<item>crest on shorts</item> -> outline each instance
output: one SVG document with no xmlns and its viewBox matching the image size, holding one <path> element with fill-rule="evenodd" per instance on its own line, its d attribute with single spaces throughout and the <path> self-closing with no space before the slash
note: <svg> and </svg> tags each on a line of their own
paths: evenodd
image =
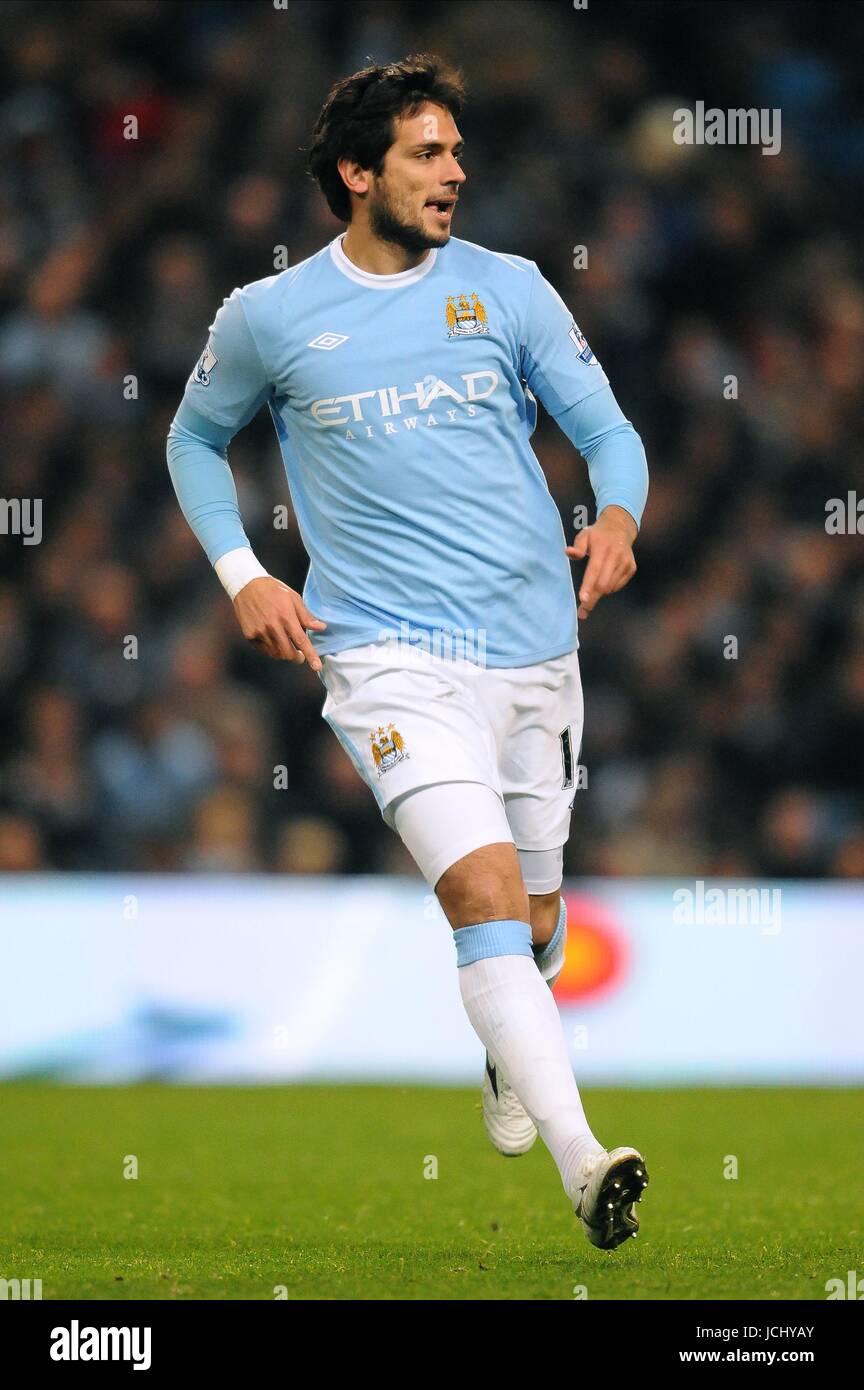
<svg viewBox="0 0 864 1390">
<path fill-rule="evenodd" d="M 445 311 L 449 339 L 472 335 L 485 334 L 489 332 L 486 310 L 476 293 L 472 293 L 470 297 L 464 293 L 448 296 Z"/>
<path fill-rule="evenodd" d="M 402 736 L 392 723 L 388 723 L 386 730 L 380 725 L 376 731 L 370 733 L 370 739 L 372 754 L 379 777 L 397 763 L 410 756 L 406 750 Z"/>
</svg>

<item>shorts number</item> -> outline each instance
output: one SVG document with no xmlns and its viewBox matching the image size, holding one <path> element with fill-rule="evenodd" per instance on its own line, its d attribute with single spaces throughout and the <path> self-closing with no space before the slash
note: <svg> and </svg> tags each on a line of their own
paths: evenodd
<svg viewBox="0 0 864 1390">
<path fill-rule="evenodd" d="M 574 774 L 572 748 L 571 728 L 568 724 L 559 735 L 559 739 L 561 746 L 563 773 L 562 789 L 571 789 L 574 785 Z"/>
</svg>

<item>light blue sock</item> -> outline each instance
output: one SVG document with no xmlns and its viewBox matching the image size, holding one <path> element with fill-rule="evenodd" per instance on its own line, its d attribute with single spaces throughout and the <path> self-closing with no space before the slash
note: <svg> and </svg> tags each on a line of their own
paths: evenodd
<svg viewBox="0 0 864 1390">
<path fill-rule="evenodd" d="M 454 931 L 458 967 L 470 965 L 479 960 L 496 956 L 524 955 L 532 956 L 531 929 L 528 923 L 515 920 L 497 920 L 459 928 Z"/>
<path fill-rule="evenodd" d="M 532 951 L 536 965 L 543 977 L 552 988 L 564 964 L 564 950 L 566 939 L 566 904 L 563 895 L 560 899 L 560 909 L 558 922 L 554 934 L 544 946 L 532 946 Z"/>
</svg>

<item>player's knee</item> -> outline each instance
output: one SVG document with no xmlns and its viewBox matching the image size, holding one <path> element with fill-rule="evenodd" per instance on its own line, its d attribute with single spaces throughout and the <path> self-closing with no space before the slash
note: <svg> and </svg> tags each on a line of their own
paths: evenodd
<svg viewBox="0 0 864 1390">
<path fill-rule="evenodd" d="M 458 861 L 444 873 L 436 886 L 436 894 L 453 928 L 494 920 L 529 920 L 528 896 L 523 883 L 513 843 L 481 847 Z"/>
</svg>

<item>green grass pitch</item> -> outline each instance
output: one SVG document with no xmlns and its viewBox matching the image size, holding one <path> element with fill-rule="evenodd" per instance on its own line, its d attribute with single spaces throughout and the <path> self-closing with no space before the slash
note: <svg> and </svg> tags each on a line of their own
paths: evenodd
<svg viewBox="0 0 864 1390">
<path fill-rule="evenodd" d="M 612 1253 L 590 1247 L 569 1207 L 551 1159 L 540 1142 L 521 1159 L 503 1159 L 488 1146 L 476 1090 L 365 1086 L 69 1088 L 27 1083 L 0 1089 L 0 1278 L 42 1278 L 44 1299 L 273 1299 L 280 1285 L 291 1299 L 573 1299 L 580 1285 L 591 1299 L 826 1299 L 825 1281 L 864 1267 L 861 1173 L 863 1091 L 810 1089 L 586 1090 L 583 1095 L 591 1124 L 603 1143 L 640 1145 L 652 1180 L 641 1206 L 641 1234 Z M 123 1177 L 128 1154 L 138 1158 L 138 1179 Z M 728 1155 L 738 1158 L 738 1179 L 723 1178 Z"/>
</svg>

